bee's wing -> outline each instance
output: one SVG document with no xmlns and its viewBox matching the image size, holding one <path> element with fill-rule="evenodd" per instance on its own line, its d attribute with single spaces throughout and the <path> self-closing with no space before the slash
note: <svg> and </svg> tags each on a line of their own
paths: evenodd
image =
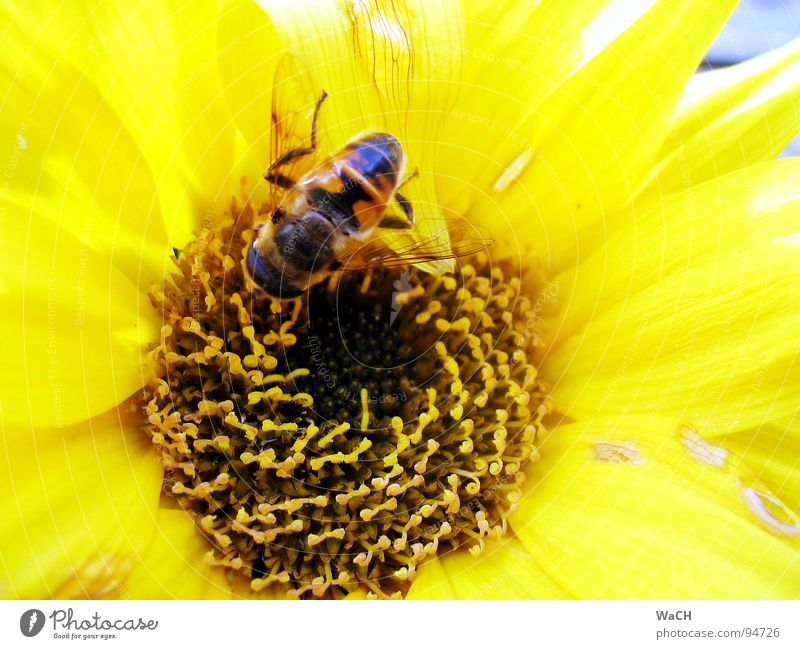
<svg viewBox="0 0 800 649">
<path fill-rule="evenodd" d="M 394 267 L 428 263 L 467 257 L 487 250 L 494 242 L 483 229 L 473 225 L 469 227 L 470 232 L 451 233 L 449 239 L 438 234 L 418 240 L 403 246 L 389 245 L 382 237 L 377 236 L 359 244 L 354 248 L 343 253 L 340 259 L 344 271 L 383 267 Z"/>
<path fill-rule="evenodd" d="M 302 69 L 302 64 L 296 56 L 286 52 L 278 63 L 273 83 L 272 96 L 270 144 L 270 164 L 291 150 L 310 147 L 313 117 L 316 105 L 323 91 L 322 87 L 317 87 L 311 74 Z M 281 174 L 295 180 L 314 165 L 316 158 L 314 154 L 293 160 L 277 169 Z"/>
</svg>

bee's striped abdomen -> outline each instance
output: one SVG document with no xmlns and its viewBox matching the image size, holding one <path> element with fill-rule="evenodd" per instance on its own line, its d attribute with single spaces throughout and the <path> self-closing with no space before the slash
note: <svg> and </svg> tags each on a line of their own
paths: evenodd
<svg viewBox="0 0 800 649">
<path fill-rule="evenodd" d="M 309 197 L 309 209 L 319 212 L 327 217 L 337 229 L 346 234 L 354 234 L 365 229 L 374 227 L 384 213 L 398 183 L 404 160 L 402 147 L 394 137 L 385 133 L 374 133 L 362 137 L 352 142 L 316 170 L 298 183 L 298 187 Z"/>
<path fill-rule="evenodd" d="M 350 166 L 364 178 L 373 182 L 385 181 L 393 188 L 397 184 L 402 165 L 403 155 L 402 147 L 394 137 L 386 133 L 375 133 L 356 140 L 347 145 L 343 151 L 343 155 Z"/>
</svg>

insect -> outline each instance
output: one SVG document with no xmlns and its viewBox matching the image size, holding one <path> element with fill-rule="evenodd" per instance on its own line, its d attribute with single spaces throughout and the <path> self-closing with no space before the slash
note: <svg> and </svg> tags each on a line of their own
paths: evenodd
<svg viewBox="0 0 800 649">
<path fill-rule="evenodd" d="M 377 132 L 362 134 L 296 181 L 282 171 L 293 162 L 316 151 L 318 118 L 327 94 L 323 91 L 316 104 L 312 120 L 310 146 L 294 148 L 280 156 L 271 164 L 264 175 L 267 181 L 287 192 L 273 212 L 270 221 L 260 227 L 259 233 L 247 252 L 246 266 L 252 282 L 276 299 L 293 299 L 337 271 L 393 265 L 405 265 L 477 252 L 470 248 L 439 250 L 423 243 L 401 250 L 392 250 L 375 235 L 377 229 L 410 230 L 415 226 L 414 206 L 398 191 L 416 175 L 417 171 L 404 178 L 406 159 L 401 143 L 389 133 Z M 390 204 L 399 207 L 399 211 L 390 211 Z"/>
</svg>

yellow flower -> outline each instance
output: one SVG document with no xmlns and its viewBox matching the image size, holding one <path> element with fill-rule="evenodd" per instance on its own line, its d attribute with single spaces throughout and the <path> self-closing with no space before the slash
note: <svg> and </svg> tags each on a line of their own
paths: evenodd
<svg viewBox="0 0 800 649">
<path fill-rule="evenodd" d="M 799 43 L 730 69 L 692 75 L 735 2 L 585 0 L 577 7 L 555 0 L 532 3 L 287 3 L 264 0 L 261 7 L 245 2 L 128 9 L 108 3 L 38 9 L 9 7 L 2 62 L 3 191 L 0 216 L 4 358 L 0 407 L 5 492 L 0 504 L 0 593 L 6 597 L 239 597 L 259 594 L 342 595 L 371 591 L 415 597 L 511 598 L 792 598 L 800 596 L 800 455 L 798 329 L 800 322 L 800 166 L 796 159 L 774 159 L 800 128 Z M 405 383 L 421 418 L 390 429 L 396 454 L 410 448 L 420 482 L 390 485 L 391 466 L 411 467 L 382 455 L 369 467 L 362 459 L 388 440 L 367 434 L 376 414 L 392 412 L 358 389 L 347 429 L 298 428 L 282 402 L 309 407 L 302 393 L 248 389 L 246 410 L 204 396 L 197 385 L 220 389 L 217 354 L 225 351 L 226 373 L 268 383 L 268 344 L 291 346 L 303 300 L 279 312 L 260 295 L 251 309 L 222 289 L 241 280 L 241 254 L 268 193 L 260 175 L 277 153 L 270 148 L 271 118 L 292 121 L 299 144 L 308 132 L 309 108 L 323 88 L 330 95 L 321 118 L 321 151 L 330 155 L 363 130 L 397 135 L 418 177 L 406 186 L 418 217 L 411 238 L 442 243 L 441 219 L 448 217 L 453 235 L 468 222 L 492 233 L 491 260 L 469 261 L 477 283 L 467 297 L 468 277 L 414 274 L 401 289 L 379 274 L 342 282 L 365 295 L 434 291 L 434 301 L 399 298 L 400 316 L 421 340 L 439 326 L 443 343 L 406 367 L 436 366 L 436 394 Z M 312 535 L 313 515 L 293 519 L 281 531 L 296 545 L 280 549 L 264 531 L 310 503 L 291 502 L 285 490 L 298 465 L 311 486 L 336 477 L 357 503 L 351 471 L 386 496 L 349 525 Z M 493 343 L 474 335 L 475 372 L 450 346 L 459 331 L 444 317 L 458 295 Z M 460 473 L 424 464 L 454 442 L 447 421 L 463 435 L 448 460 Z M 270 455 L 263 431 L 292 441 L 293 458 Z M 217 415 L 226 434 L 195 440 L 201 422 Z M 341 343 L 354 343 L 361 317 L 357 295 Z M 298 540 L 321 549 L 295 574 L 287 566 L 303 552 Z M 426 503 L 424 534 L 401 503 Z M 316 495 L 310 505 L 326 513 L 347 511 Z M 256 463 L 251 484 L 227 471 Z M 251 418 L 271 398 L 280 416 Z M 222 300 L 237 334 L 224 340 Z M 443 408 L 442 386 L 465 402 Z M 386 352 L 392 329 L 368 343 Z M 173 495 L 195 511 L 199 533 Z M 185 341 L 202 334 L 207 343 L 195 349 Z M 240 448 L 262 440 L 260 455 Z M 342 577 L 343 565 L 360 575 L 356 581 Z M 364 556 L 338 554 L 362 544 Z M 321 454 L 303 456 L 309 443 Z"/>
</svg>

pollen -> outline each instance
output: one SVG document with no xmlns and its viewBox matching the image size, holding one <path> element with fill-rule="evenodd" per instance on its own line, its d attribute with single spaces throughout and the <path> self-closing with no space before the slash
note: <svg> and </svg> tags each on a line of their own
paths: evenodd
<svg viewBox="0 0 800 649">
<path fill-rule="evenodd" d="M 479 554 L 487 540 L 503 535 L 521 493 L 525 465 L 537 457 L 536 442 L 548 410 L 547 391 L 533 362 L 540 337 L 530 330 L 533 306 L 511 270 L 480 255 L 461 262 L 453 275 L 430 275 L 414 270 L 381 269 L 335 276 L 293 301 L 278 303 L 247 284 L 242 264 L 243 252 L 254 237 L 253 229 L 254 207 L 234 205 L 223 223 L 207 228 L 175 258 L 176 272 L 150 296 L 163 318 L 160 342 L 149 354 L 158 376 L 145 388 L 143 404 L 147 431 L 164 465 L 164 493 L 193 514 L 198 532 L 210 543 L 205 561 L 247 578 L 251 589 L 302 598 L 339 598 L 364 587 L 376 597 L 402 596 L 422 564 L 431 557 L 455 550 Z"/>
</svg>

